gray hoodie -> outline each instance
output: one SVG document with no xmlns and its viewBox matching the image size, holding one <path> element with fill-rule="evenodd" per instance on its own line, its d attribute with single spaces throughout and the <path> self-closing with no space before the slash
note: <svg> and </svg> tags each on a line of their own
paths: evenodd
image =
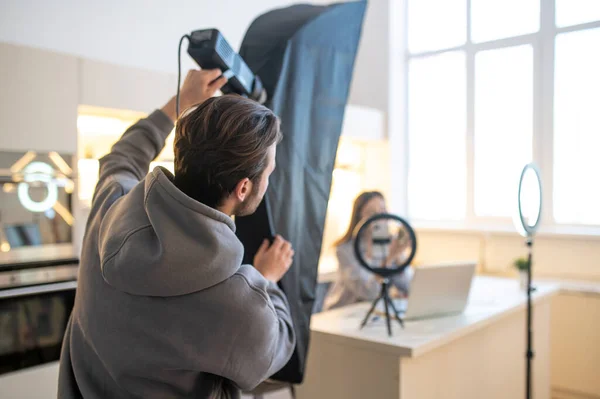
<svg viewBox="0 0 600 399">
<path fill-rule="evenodd" d="M 213 397 L 230 388 L 235 396 L 238 388 L 250 390 L 284 366 L 291 356 L 295 343 L 291 318 L 285 296 L 274 283 L 268 282 L 253 266 L 241 265 L 243 247 L 235 235 L 235 225 L 230 217 L 187 196 L 172 184 L 173 176 L 166 170 L 157 168 L 146 176 L 150 161 L 160 152 L 173 124 L 160 110 L 131 127 L 100 162 L 100 174 L 83 243 L 76 300 L 64 340 L 59 377 L 59 398 L 154 398 Z"/>
</svg>

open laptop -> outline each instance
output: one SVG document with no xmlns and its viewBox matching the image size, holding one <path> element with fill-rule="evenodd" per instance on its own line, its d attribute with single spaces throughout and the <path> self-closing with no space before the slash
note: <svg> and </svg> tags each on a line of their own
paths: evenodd
<svg viewBox="0 0 600 399">
<path fill-rule="evenodd" d="M 429 318 L 461 313 L 466 307 L 477 262 L 461 262 L 419 267 L 415 269 L 415 273 L 410 286 L 410 293 L 407 300 L 394 300 L 394 304 L 405 320 L 411 320 Z"/>
</svg>

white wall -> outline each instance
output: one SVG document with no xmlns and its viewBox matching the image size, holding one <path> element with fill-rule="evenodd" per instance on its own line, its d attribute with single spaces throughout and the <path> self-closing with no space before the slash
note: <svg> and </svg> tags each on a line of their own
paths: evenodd
<svg viewBox="0 0 600 399">
<path fill-rule="evenodd" d="M 418 264 L 429 264 L 448 261 L 477 260 L 480 266 L 480 271 L 487 274 L 502 275 L 517 275 L 512 265 L 513 261 L 519 257 L 525 257 L 527 253 L 523 238 L 516 233 L 502 232 L 450 231 L 417 228 L 418 242 L 418 251 L 415 259 Z M 533 271 L 536 277 L 554 278 L 572 280 L 600 281 L 600 239 L 596 236 L 572 236 L 552 234 L 539 234 L 534 243 Z"/>
<path fill-rule="evenodd" d="M 266 0 L 250 1 L 240 0 L 220 1 L 198 0 L 179 0 L 175 2 L 156 0 L 55 0 L 51 1 L 37 0 L 0 0 L 0 41 L 42 48 L 115 64 L 170 73 L 176 72 L 177 62 L 177 44 L 182 34 L 201 28 L 218 27 L 235 48 L 239 47 L 245 30 L 256 16 L 270 9 L 293 4 L 291 0 Z M 187 65 L 192 66 L 192 61 L 184 57 Z"/>
<path fill-rule="evenodd" d="M 103 62 L 173 74 L 177 71 L 177 45 L 182 34 L 201 28 L 216 27 L 220 29 L 234 48 L 238 48 L 249 25 L 255 17 L 271 9 L 301 3 L 329 4 L 336 1 L 318 0 L 217 0 L 180 0 L 173 2 L 154 0 L 55 0 L 51 1 L 35 0 L 0 0 L 0 41 L 56 51 Z M 387 112 L 387 28 L 387 11 L 389 0 L 370 0 L 368 12 L 351 94 L 351 103 L 372 107 Z M 184 46 L 182 61 L 184 69 L 193 67 L 195 63 L 186 55 Z"/>
<path fill-rule="evenodd" d="M 350 92 L 349 103 L 375 108 L 388 114 L 388 100 L 390 87 L 389 82 L 389 76 L 390 70 L 389 65 L 390 53 L 389 22 L 390 2 L 395 0 L 369 0 L 367 4 L 367 10 L 364 23 L 355 66 L 353 81 Z"/>
</svg>

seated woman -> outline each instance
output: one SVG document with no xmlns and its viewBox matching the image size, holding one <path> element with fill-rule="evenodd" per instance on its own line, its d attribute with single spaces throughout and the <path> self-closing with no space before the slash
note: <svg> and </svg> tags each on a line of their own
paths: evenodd
<svg viewBox="0 0 600 399">
<path fill-rule="evenodd" d="M 327 310 L 363 301 L 372 301 L 379 295 L 381 287 L 379 277 L 365 269 L 359 262 L 355 255 L 352 233 L 360 221 L 373 215 L 386 212 L 386 207 L 383 195 L 376 191 L 364 192 L 358 196 L 354 203 L 350 224 L 346 234 L 336 242 L 336 253 L 338 261 L 337 277 L 325 299 L 324 310 Z M 409 284 L 414 272 L 409 265 L 400 275 L 392 276 L 392 296 L 400 296 L 407 293 Z M 394 240 L 389 246 L 386 264 L 401 262 L 408 242 L 406 240 Z M 368 259 L 372 254 L 372 245 L 367 245 L 364 249 L 364 256 Z M 373 234 L 369 230 L 366 234 Z M 373 240 L 366 240 L 368 244 Z"/>
</svg>

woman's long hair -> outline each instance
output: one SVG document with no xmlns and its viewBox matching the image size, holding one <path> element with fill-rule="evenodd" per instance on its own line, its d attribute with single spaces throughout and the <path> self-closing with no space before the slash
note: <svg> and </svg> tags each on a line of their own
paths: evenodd
<svg viewBox="0 0 600 399">
<path fill-rule="evenodd" d="M 355 200 L 353 206 L 352 214 L 350 222 L 348 229 L 344 235 L 335 242 L 334 246 L 338 246 L 347 242 L 351 240 L 353 232 L 356 227 L 361 220 L 361 214 L 365 205 L 373 198 L 378 198 L 385 199 L 382 193 L 378 191 L 368 191 L 360 194 Z"/>
</svg>

